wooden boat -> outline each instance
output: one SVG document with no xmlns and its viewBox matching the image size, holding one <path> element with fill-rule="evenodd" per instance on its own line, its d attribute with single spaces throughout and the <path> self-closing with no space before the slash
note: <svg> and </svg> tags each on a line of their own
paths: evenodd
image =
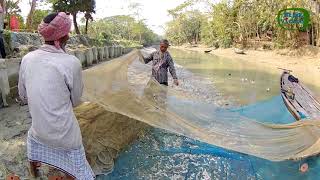
<svg viewBox="0 0 320 180">
<path fill-rule="evenodd" d="M 244 50 L 243 49 L 235 48 L 234 47 L 234 52 L 237 54 L 245 54 Z"/>
<path fill-rule="evenodd" d="M 203 52 L 208 53 L 209 53 L 213 50 L 206 50 Z"/>
<path fill-rule="evenodd" d="M 284 102 L 290 113 L 294 116 L 296 120 L 300 120 L 306 118 L 320 118 L 320 104 L 311 91 L 305 86 L 296 78 L 292 75 L 291 75 L 289 71 L 284 71 L 281 76 L 280 84 L 281 90 L 281 95 Z"/>
</svg>

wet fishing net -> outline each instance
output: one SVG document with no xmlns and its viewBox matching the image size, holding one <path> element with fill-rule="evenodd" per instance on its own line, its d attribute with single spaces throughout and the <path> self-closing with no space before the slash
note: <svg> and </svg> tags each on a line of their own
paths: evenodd
<svg viewBox="0 0 320 180">
<path fill-rule="evenodd" d="M 278 125 L 260 122 L 258 118 L 251 118 L 238 111 L 222 108 L 212 103 L 200 100 L 192 90 L 178 90 L 159 85 L 154 79 L 150 79 L 151 67 L 143 63 L 141 53 L 136 50 L 125 56 L 89 69 L 83 72 L 85 86 L 84 99 L 88 102 L 77 108 L 76 113 L 79 120 L 89 160 L 96 172 L 101 172 L 102 167 L 112 167 L 114 158 L 122 147 L 138 136 L 140 131 L 148 125 L 216 146 L 265 159 L 276 161 L 281 161 L 291 159 L 299 159 L 318 154 L 320 150 L 320 122 L 315 120 L 302 121 L 289 124 Z"/>
<path fill-rule="evenodd" d="M 102 106 L 94 103 L 84 103 L 75 109 L 75 110 L 82 132 L 83 139 L 87 157 L 87 159 L 97 175 L 103 172 L 110 172 L 114 165 L 114 159 L 117 158 L 119 152 L 125 147 L 139 137 L 138 136 L 148 126 L 144 123 L 135 120 L 123 115 L 105 110 Z"/>
<path fill-rule="evenodd" d="M 268 180 L 281 179 L 299 180 L 302 179 L 317 179 L 320 169 L 318 157 L 312 157 L 296 161 L 287 161 L 275 162 L 269 161 L 252 156 L 228 150 L 215 146 L 162 130 L 153 127 L 131 145 L 124 149 L 115 162 L 115 166 L 113 172 L 105 176 L 99 176 L 98 179 L 108 180 L 111 179 L 235 179 L 239 180 L 258 179 Z M 280 95 L 270 99 L 252 104 L 239 108 L 230 109 L 230 111 L 236 111 L 247 118 L 258 119 L 266 123 L 275 123 L 279 124 L 292 123 L 296 121 L 287 109 Z M 303 163 L 308 163 L 309 167 L 307 173 L 301 173 L 299 169 Z"/>
</svg>

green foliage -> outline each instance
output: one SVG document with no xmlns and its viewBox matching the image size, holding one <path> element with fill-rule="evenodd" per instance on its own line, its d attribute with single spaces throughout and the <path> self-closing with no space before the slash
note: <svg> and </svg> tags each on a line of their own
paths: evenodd
<svg viewBox="0 0 320 180">
<path fill-rule="evenodd" d="M 187 40 L 187 39 L 182 32 L 182 26 L 180 22 L 176 20 L 177 21 L 172 21 L 167 24 L 166 30 L 166 34 L 165 36 L 174 44 L 181 45 L 181 44 L 186 42 Z"/>
<path fill-rule="evenodd" d="M 43 10 L 37 9 L 34 11 L 33 18 L 33 19 L 31 27 L 32 30 L 37 30 L 39 24 L 40 24 L 44 17 L 45 17 L 51 12 L 48 10 Z"/>
<path fill-rule="evenodd" d="M 167 34 L 166 34 L 168 38 L 172 39 L 175 43 L 179 44 L 183 42 L 195 43 L 196 44 L 200 41 L 200 37 L 201 27 L 203 23 L 204 19 L 204 17 L 202 13 L 198 11 L 188 11 L 186 12 L 178 15 L 177 14 L 175 19 L 171 22 L 166 25 L 168 25 Z"/>
<path fill-rule="evenodd" d="M 6 14 L 17 14 L 21 13 L 21 10 L 19 6 L 20 0 L 6 0 L 6 10 L 5 8 Z"/>
<path fill-rule="evenodd" d="M 6 9 L 5 7 L 6 17 L 5 15 L 6 23 L 7 21 L 9 26 L 10 24 L 10 17 L 13 15 L 17 16 L 18 20 L 19 20 L 20 26 L 23 26 L 24 22 L 23 24 L 23 19 L 19 13 L 21 13 L 21 10 L 19 6 L 20 0 L 6 0 Z"/>
<path fill-rule="evenodd" d="M 175 8 L 170 10 L 168 10 L 168 13 L 174 17 L 172 18 L 177 18 L 182 12 L 183 14 L 183 10 L 187 9 L 186 8 L 191 6 L 192 4 L 193 6 L 193 1 L 189 0 L 186 1 Z"/>
<path fill-rule="evenodd" d="M 114 44 L 118 44 L 126 46 L 130 46 L 142 44 L 147 45 L 151 44 L 157 40 L 157 35 L 150 30 L 142 20 L 139 21 L 134 18 L 130 16 L 122 15 L 118 15 L 120 16 L 115 16 L 109 17 L 92 22 L 88 29 L 88 33 L 89 37 L 96 39 L 105 44 L 109 45 Z M 81 27 L 81 29 L 83 32 L 85 27 Z"/>
<path fill-rule="evenodd" d="M 95 13 L 95 0 L 49 0 L 50 3 L 52 3 L 53 10 L 68 12 L 72 14 L 74 13 L 83 12 Z"/>
<path fill-rule="evenodd" d="M 68 12 L 72 14 L 75 28 L 77 34 L 80 34 L 80 32 L 78 28 L 77 22 L 76 20 L 78 12 L 82 12 L 86 14 L 85 18 L 88 20 L 91 16 L 91 13 L 95 13 L 95 7 L 96 5 L 95 0 L 49 0 L 50 3 L 52 3 L 53 10 L 58 11 Z"/>
<path fill-rule="evenodd" d="M 296 47 L 299 43 L 299 31 L 287 31 L 280 28 L 277 23 L 276 18 L 278 12 L 283 9 L 293 7 L 301 7 L 310 10 L 310 2 L 307 0 L 267 0 L 263 1 L 259 0 L 222 0 L 218 2 L 211 3 L 208 1 L 207 7 L 211 7 L 209 11 L 205 12 L 200 12 L 194 9 L 194 5 L 197 0 L 188 0 L 173 9 L 168 11 L 173 18 L 166 26 L 166 37 L 176 44 L 190 43 L 194 44 L 197 43 L 194 33 L 195 34 L 199 33 L 199 40 L 204 44 L 211 46 L 217 46 L 217 42 L 221 47 L 229 47 L 232 45 L 240 45 L 245 48 L 248 44 L 249 40 L 271 40 L 275 43 L 275 47 Z M 320 17 L 314 14 L 311 19 L 312 23 L 318 27 L 320 27 L 319 23 Z M 271 33 L 271 37 L 267 36 Z"/>
<path fill-rule="evenodd" d="M 197 44 L 201 39 L 201 31 L 205 21 L 206 21 L 206 18 L 204 14 L 197 10 L 189 10 L 189 7 L 193 5 L 196 1 L 192 0 L 188 0 L 175 8 L 167 11 L 172 16 L 173 20 L 167 24 L 166 31 L 166 37 L 171 40 L 173 44 L 191 43 Z"/>
<path fill-rule="evenodd" d="M 234 29 L 234 15 L 232 14 L 232 10 L 225 1 L 217 4 L 213 6 L 213 9 L 210 15 L 211 19 L 211 21 L 209 21 L 211 28 L 212 33 L 215 34 L 215 39 L 219 42 L 220 46 L 225 47 L 230 47 L 232 43 L 235 32 L 233 31 Z"/>
<path fill-rule="evenodd" d="M 4 30 L 3 35 L 4 42 L 5 46 L 5 51 L 8 53 L 6 54 L 10 54 L 12 51 L 11 46 L 12 48 L 11 41 L 11 32 L 7 30 Z"/>
</svg>

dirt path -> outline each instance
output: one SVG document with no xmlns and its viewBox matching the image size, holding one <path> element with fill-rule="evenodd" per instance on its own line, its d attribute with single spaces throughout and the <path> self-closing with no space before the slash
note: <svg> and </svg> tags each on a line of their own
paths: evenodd
<svg viewBox="0 0 320 180">
<path fill-rule="evenodd" d="M 28 177 L 28 170 L 24 167 L 27 167 L 26 148 L 26 136 L 27 132 L 31 125 L 31 119 L 29 115 L 27 106 L 22 107 L 16 104 L 10 104 L 10 107 L 0 109 L 0 118 L 1 116 L 0 123 L 0 179 L 5 177 L 6 174 L 11 173 L 16 173 L 22 177 Z"/>
</svg>

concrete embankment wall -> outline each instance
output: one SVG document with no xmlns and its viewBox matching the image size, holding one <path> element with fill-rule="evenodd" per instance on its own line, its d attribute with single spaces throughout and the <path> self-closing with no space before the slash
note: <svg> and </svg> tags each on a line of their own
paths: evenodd
<svg viewBox="0 0 320 180">
<path fill-rule="evenodd" d="M 84 48 L 82 47 L 76 50 L 67 50 L 67 54 L 73 55 L 77 57 L 81 63 L 83 68 L 88 68 L 94 65 L 102 62 L 111 60 L 112 58 L 116 58 L 121 56 L 124 54 L 126 54 L 132 50 L 131 48 L 126 48 L 118 46 L 112 46 L 110 47 L 107 46 L 103 47 L 92 47 Z M 2 71 L 6 71 L 8 75 L 8 79 L 10 86 L 11 91 L 10 95 L 13 99 L 17 94 L 17 86 L 19 74 L 19 68 L 22 58 L 11 58 L 9 59 L 5 59 L 5 64 L 3 65 L 7 68 L 1 69 Z"/>
<path fill-rule="evenodd" d="M 40 47 L 43 43 L 43 39 L 39 35 L 35 33 L 13 32 L 4 32 L 4 38 L 5 44 L 8 57 L 3 63 L 1 60 L 1 71 L 5 71 L 8 75 L 8 79 L 10 86 L 11 92 L 11 96 L 16 96 L 19 70 L 20 63 L 23 56 L 29 52 L 35 50 Z M 70 37 L 67 47 L 67 54 L 73 55 L 77 57 L 81 63 L 83 68 L 88 68 L 91 66 L 104 61 L 108 61 L 112 59 L 126 54 L 132 50 L 132 48 L 127 48 L 119 46 L 111 46 L 95 47 L 91 42 L 90 38 L 82 35 L 76 35 Z"/>
<path fill-rule="evenodd" d="M 106 46 L 104 47 L 97 47 L 87 48 L 83 48 L 76 50 L 68 50 L 67 52 L 68 54 L 76 56 L 79 60 L 84 68 L 86 68 L 98 63 L 111 60 L 111 59 L 116 58 L 128 53 L 133 49 L 131 48 L 126 48 L 118 46 L 112 46 L 110 47 Z"/>
</svg>

